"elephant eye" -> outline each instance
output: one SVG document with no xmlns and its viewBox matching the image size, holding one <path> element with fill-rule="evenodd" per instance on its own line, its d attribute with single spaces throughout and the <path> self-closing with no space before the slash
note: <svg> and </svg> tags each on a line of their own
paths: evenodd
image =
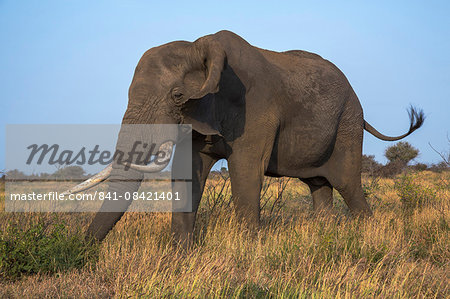
<svg viewBox="0 0 450 299">
<path fill-rule="evenodd" d="M 172 91 L 172 98 L 175 100 L 180 100 L 183 96 L 184 95 L 178 88 L 174 88 Z"/>
</svg>

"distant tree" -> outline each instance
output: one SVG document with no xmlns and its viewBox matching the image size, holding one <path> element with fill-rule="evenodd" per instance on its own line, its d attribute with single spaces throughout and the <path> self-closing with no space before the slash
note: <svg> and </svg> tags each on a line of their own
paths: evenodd
<svg viewBox="0 0 450 299">
<path fill-rule="evenodd" d="M 229 173 L 227 168 L 225 167 L 221 167 L 220 171 L 219 173 L 220 177 L 224 178 L 228 178 L 229 177 Z"/>
<path fill-rule="evenodd" d="M 417 171 L 421 171 L 428 170 L 428 165 L 423 163 L 417 163 L 409 167 L 413 170 Z"/>
<path fill-rule="evenodd" d="M 450 170 L 450 167 L 448 163 L 444 161 L 442 161 L 436 164 L 432 164 L 429 168 L 431 171 L 440 173 L 441 172 Z"/>
<path fill-rule="evenodd" d="M 393 177 L 403 172 L 403 171 L 406 167 L 406 166 L 403 161 L 398 160 L 394 160 L 394 161 L 388 163 L 380 168 L 379 175 L 383 177 Z"/>
<path fill-rule="evenodd" d="M 398 142 L 398 143 L 392 146 L 388 147 L 385 151 L 385 156 L 389 161 L 389 163 L 398 162 L 400 162 L 405 166 L 413 159 L 417 157 L 419 153 L 419 150 L 415 148 L 410 144 L 407 142 Z"/>
<path fill-rule="evenodd" d="M 26 179 L 27 177 L 27 175 L 17 169 L 13 169 L 15 170 L 11 170 L 7 172 L 6 173 L 6 178 L 9 180 L 19 180 Z"/>
<path fill-rule="evenodd" d="M 53 175 L 54 178 L 61 179 L 80 179 L 84 178 L 85 171 L 82 167 L 78 166 L 69 166 L 67 167 L 61 168 L 56 171 Z"/>
<path fill-rule="evenodd" d="M 362 172 L 365 173 L 373 174 L 377 172 L 382 166 L 379 162 L 375 160 L 375 156 L 373 155 L 362 155 Z"/>
<path fill-rule="evenodd" d="M 43 172 L 44 173 L 40 173 L 39 175 L 39 179 L 42 180 L 47 180 L 51 179 L 51 174 Z"/>
<path fill-rule="evenodd" d="M 401 173 L 406 168 L 408 163 L 413 159 L 417 157 L 420 151 L 407 142 L 399 142 L 392 146 L 388 147 L 385 151 L 385 157 L 390 161 L 380 169 L 380 176 L 391 177 Z"/>
</svg>

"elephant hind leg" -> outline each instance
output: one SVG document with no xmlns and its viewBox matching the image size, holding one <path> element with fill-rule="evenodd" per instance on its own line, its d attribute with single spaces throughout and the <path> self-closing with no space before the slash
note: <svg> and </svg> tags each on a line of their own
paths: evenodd
<svg viewBox="0 0 450 299">
<path fill-rule="evenodd" d="M 344 200 L 352 213 L 358 216 L 369 216 L 373 214 L 365 198 L 363 190 L 361 186 L 360 180 L 355 179 L 354 182 L 349 183 L 335 186 L 344 199 Z"/>
<path fill-rule="evenodd" d="M 372 213 L 370 208 L 365 198 L 361 183 L 361 150 L 355 147 L 355 149 L 341 152 L 340 159 L 336 159 L 334 164 L 330 169 L 327 178 L 331 184 L 341 195 L 352 213 L 356 215 L 371 215 Z"/>
<path fill-rule="evenodd" d="M 356 94 L 353 91 L 348 101 L 346 109 L 341 117 L 341 121 L 338 129 L 337 136 L 333 152 L 329 160 L 323 170 L 326 177 L 331 184 L 342 196 L 347 205 L 353 214 L 358 215 L 372 215 L 371 210 L 365 198 L 361 183 L 361 169 L 362 147 L 364 124 L 362 109 Z"/>
<path fill-rule="evenodd" d="M 302 180 L 309 186 L 312 196 L 313 202 L 313 207 L 314 211 L 319 212 L 331 211 L 333 205 L 332 202 L 332 192 L 333 188 L 329 182 L 325 178 L 321 177 L 306 179 Z"/>
</svg>

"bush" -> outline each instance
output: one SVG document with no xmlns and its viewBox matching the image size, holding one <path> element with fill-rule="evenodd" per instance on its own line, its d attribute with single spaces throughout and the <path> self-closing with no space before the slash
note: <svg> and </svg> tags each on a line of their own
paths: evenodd
<svg viewBox="0 0 450 299">
<path fill-rule="evenodd" d="M 403 172 L 403 171 L 406 167 L 406 163 L 405 165 L 403 161 L 392 161 L 385 165 L 380 168 L 378 173 L 379 173 L 380 176 L 390 178 L 395 176 Z"/>
<path fill-rule="evenodd" d="M 380 163 L 375 160 L 375 156 L 373 155 L 362 155 L 362 165 L 361 169 L 363 173 L 367 173 L 371 175 L 377 173 L 382 166 Z"/>
<path fill-rule="evenodd" d="M 414 176 L 410 175 L 404 175 L 395 181 L 394 187 L 401 200 L 403 212 L 407 215 L 411 215 L 415 209 L 422 209 L 424 206 L 434 202 L 436 200 L 436 196 L 435 191 L 430 188 L 422 186 L 414 182 Z"/>
<path fill-rule="evenodd" d="M 415 148 L 410 144 L 407 142 L 398 142 L 398 143 L 392 146 L 388 147 L 385 151 L 385 155 L 387 159 L 391 162 L 394 162 L 399 161 L 403 162 L 405 166 L 413 159 L 417 157 L 419 153 L 419 150 Z"/>
<path fill-rule="evenodd" d="M 424 171 L 428 169 L 428 165 L 423 163 L 416 163 L 416 164 L 411 166 L 410 168 L 415 171 Z"/>
<path fill-rule="evenodd" d="M 448 171 L 450 168 L 448 164 L 444 161 L 441 162 L 437 164 L 432 164 L 429 168 L 429 170 L 435 172 L 440 173 L 444 171 Z"/>
<path fill-rule="evenodd" d="M 13 280 L 20 278 L 24 274 L 42 273 L 49 274 L 73 268 L 80 268 L 89 260 L 96 256 L 97 248 L 97 244 L 85 241 L 83 236 L 79 235 L 70 235 L 64 223 L 58 223 L 51 226 L 45 225 L 41 220 L 30 227 L 26 229 L 10 224 L 6 230 L 0 234 L 0 278 L 4 279 Z"/>
<path fill-rule="evenodd" d="M 82 167 L 78 166 L 69 166 L 59 169 L 52 175 L 50 176 L 56 179 L 68 180 L 77 179 L 84 179 L 85 177 L 85 171 Z"/>
</svg>

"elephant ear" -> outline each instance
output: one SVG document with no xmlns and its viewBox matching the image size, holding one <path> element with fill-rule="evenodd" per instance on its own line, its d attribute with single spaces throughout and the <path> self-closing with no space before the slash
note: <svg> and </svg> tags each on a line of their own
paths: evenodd
<svg viewBox="0 0 450 299">
<path fill-rule="evenodd" d="M 200 100 L 191 100 L 186 103 L 183 108 L 184 123 L 188 124 L 192 124 L 192 129 L 203 135 L 218 135 L 222 137 L 220 124 L 216 116 L 216 110 L 215 99 L 214 95 L 208 95 Z"/>
<path fill-rule="evenodd" d="M 192 45 L 192 51 L 185 74 L 184 82 L 188 99 L 183 108 L 184 123 L 188 123 L 192 124 L 194 130 L 204 135 L 220 135 L 220 126 L 216 117 L 215 106 L 216 97 L 214 94 L 218 93 L 222 73 L 226 64 L 226 54 L 221 45 L 210 36 L 206 36 L 195 41 Z"/>
</svg>

